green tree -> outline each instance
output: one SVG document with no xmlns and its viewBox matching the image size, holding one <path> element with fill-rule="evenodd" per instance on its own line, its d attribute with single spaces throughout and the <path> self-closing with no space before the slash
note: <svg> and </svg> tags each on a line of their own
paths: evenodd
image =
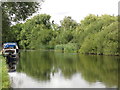
<svg viewBox="0 0 120 90">
<path fill-rule="evenodd" d="M 63 30 L 75 30 L 77 25 L 78 25 L 76 21 L 74 20 L 69 16 L 67 17 L 66 17 L 61 21 L 59 22 L 61 22 L 61 26 Z"/>
<path fill-rule="evenodd" d="M 83 39 L 82 42 L 80 41 L 79 40 L 80 44 L 80 52 L 82 53 L 86 53 L 101 54 L 108 54 L 110 55 L 115 54 L 113 55 L 118 54 L 118 34 L 117 36 L 118 32 L 117 34 L 118 31 L 117 26 L 118 22 L 117 24 L 117 18 L 113 16 L 108 15 L 105 15 L 98 17 L 98 20 L 94 22 L 91 22 L 87 27 L 86 25 L 86 30 L 85 28 L 83 33 L 83 31 L 79 33 L 81 34 L 78 34 L 81 36 L 79 37 L 81 41 L 81 37 Z"/>
<path fill-rule="evenodd" d="M 20 33 L 22 29 L 22 23 L 19 23 L 14 26 L 10 27 L 10 32 L 12 32 L 11 35 L 13 37 L 9 38 L 12 39 L 9 41 L 16 42 L 18 43 L 20 40 Z"/>
<path fill-rule="evenodd" d="M 22 31 L 20 33 L 20 44 L 22 47 L 23 48 L 31 48 L 33 49 L 38 48 L 39 45 L 44 45 L 48 44 L 51 39 L 53 35 L 52 32 L 53 34 L 53 30 L 51 30 L 51 25 L 50 20 L 51 16 L 46 14 L 40 14 L 42 15 L 38 15 L 34 17 L 33 18 L 28 20 L 23 24 Z"/>
<path fill-rule="evenodd" d="M 10 28 L 11 22 L 16 22 L 23 21 L 37 11 L 39 7 L 39 3 L 33 2 L 2 2 L 1 7 L 2 5 L 2 17 L 3 15 L 2 23 L 3 21 L 2 28 L 3 32 L 2 33 L 3 42 L 13 41 L 11 39 L 11 36 L 10 36 L 12 32 L 10 32 Z"/>
</svg>

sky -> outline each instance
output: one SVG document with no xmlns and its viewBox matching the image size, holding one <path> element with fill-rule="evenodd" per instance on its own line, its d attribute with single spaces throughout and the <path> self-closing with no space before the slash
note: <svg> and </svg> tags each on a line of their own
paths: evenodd
<svg viewBox="0 0 120 90">
<path fill-rule="evenodd" d="M 51 15 L 51 20 L 54 20 L 55 22 L 55 23 L 59 24 L 60 20 L 64 20 L 62 19 L 66 16 L 70 16 L 79 23 L 80 21 L 84 19 L 84 17 L 85 17 L 90 14 L 100 15 L 107 14 L 111 15 L 115 14 L 113 15 L 118 15 L 118 4 L 119 0 L 45 0 L 45 2 L 43 3 L 41 7 L 43 9 L 39 10 L 39 12 L 37 13 L 42 14 L 47 14 Z"/>
</svg>

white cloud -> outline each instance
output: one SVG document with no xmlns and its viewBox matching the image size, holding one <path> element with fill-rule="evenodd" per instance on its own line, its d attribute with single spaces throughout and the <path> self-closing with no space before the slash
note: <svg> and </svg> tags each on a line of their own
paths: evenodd
<svg viewBox="0 0 120 90">
<path fill-rule="evenodd" d="M 60 23 L 58 22 L 63 19 L 66 16 L 70 16 L 78 22 L 82 19 L 89 14 L 101 15 L 102 14 L 118 15 L 118 1 L 120 0 L 45 0 L 45 1 L 42 6 L 42 10 L 41 8 L 40 13 L 44 13 L 49 14 L 51 15 L 53 20 L 55 20 L 56 23 Z"/>
</svg>

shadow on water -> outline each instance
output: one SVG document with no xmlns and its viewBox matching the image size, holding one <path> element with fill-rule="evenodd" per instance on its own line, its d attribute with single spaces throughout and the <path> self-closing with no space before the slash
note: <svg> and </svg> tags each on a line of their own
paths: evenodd
<svg viewBox="0 0 120 90">
<path fill-rule="evenodd" d="M 6 56 L 6 61 L 8 68 L 8 72 L 16 72 L 16 68 L 19 60 L 20 55 L 19 54 L 13 55 L 9 53 L 10 54 Z"/>
<path fill-rule="evenodd" d="M 30 51 L 24 52 L 24 51 L 19 55 L 21 56 L 20 61 L 17 67 L 17 72 L 22 72 L 35 79 L 38 81 L 47 81 L 45 82 L 51 81 L 51 75 L 53 78 L 55 74 L 60 72 L 60 75 L 58 75 L 62 78 L 63 76 L 65 80 L 69 80 L 73 79 L 75 74 L 80 74 L 82 78 L 90 84 L 91 84 L 95 83 L 100 82 L 106 86 L 107 87 L 117 87 L 118 85 L 118 57 L 114 56 L 105 56 L 87 55 L 81 55 L 73 53 L 57 53 L 53 51 Z M 80 82 L 81 84 L 82 82 L 78 79 L 76 82 L 78 83 L 78 87 Z"/>
</svg>

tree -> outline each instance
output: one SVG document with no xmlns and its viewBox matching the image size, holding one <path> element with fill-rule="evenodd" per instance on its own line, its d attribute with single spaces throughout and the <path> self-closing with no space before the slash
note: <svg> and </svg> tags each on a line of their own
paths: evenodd
<svg viewBox="0 0 120 90">
<path fill-rule="evenodd" d="M 99 17 L 96 18 L 99 18 L 95 20 L 97 21 L 91 20 L 89 18 L 89 21 L 84 20 L 84 21 L 82 21 L 82 22 L 83 25 L 82 25 L 80 26 L 83 26 L 84 26 L 84 28 L 82 27 L 83 28 L 83 32 L 82 30 L 79 35 L 79 39 L 77 38 L 79 40 L 81 48 L 80 46 L 80 52 L 82 53 L 95 54 L 99 54 L 116 55 L 120 54 L 118 52 L 118 28 L 117 30 L 118 25 L 116 17 L 108 15 L 103 15 Z M 87 23 L 84 22 L 90 22 L 88 23 Z M 84 23 L 85 24 L 85 27 L 84 25 Z"/>
<path fill-rule="evenodd" d="M 15 25 L 10 28 L 11 33 L 12 31 L 11 36 L 12 36 L 11 39 L 13 42 L 17 42 L 18 43 L 20 39 L 20 33 L 22 29 L 22 25 L 23 27 L 22 23 L 19 23 Z"/>
<path fill-rule="evenodd" d="M 61 27 L 65 30 L 72 30 L 76 29 L 77 24 L 78 23 L 69 16 L 67 17 L 65 17 L 61 22 Z"/>
<path fill-rule="evenodd" d="M 34 17 L 28 20 L 23 24 L 22 29 L 20 33 L 20 44 L 22 47 L 23 48 L 30 48 L 35 49 L 36 46 L 38 48 L 39 45 L 44 45 L 48 44 L 51 39 L 53 35 L 52 36 L 53 30 L 51 30 L 51 25 L 50 20 L 51 16 L 46 14 L 42 14 L 40 15 L 34 16 Z"/>
<path fill-rule="evenodd" d="M 40 4 L 36 2 L 2 2 L 2 6 L 1 4 L 2 8 L 2 11 L 8 15 L 9 20 L 16 21 L 14 22 L 24 20 L 30 16 L 38 10 Z"/>
<path fill-rule="evenodd" d="M 2 28 L 3 32 L 2 33 L 3 42 L 6 42 L 11 41 L 11 36 L 9 35 L 13 32 L 10 31 L 10 28 L 11 22 L 18 22 L 23 21 L 37 11 L 40 5 L 40 3 L 32 2 L 2 2 L 2 6 L 1 4 L 2 8 L 2 17 L 3 15 L 2 23 L 3 21 Z"/>
</svg>

